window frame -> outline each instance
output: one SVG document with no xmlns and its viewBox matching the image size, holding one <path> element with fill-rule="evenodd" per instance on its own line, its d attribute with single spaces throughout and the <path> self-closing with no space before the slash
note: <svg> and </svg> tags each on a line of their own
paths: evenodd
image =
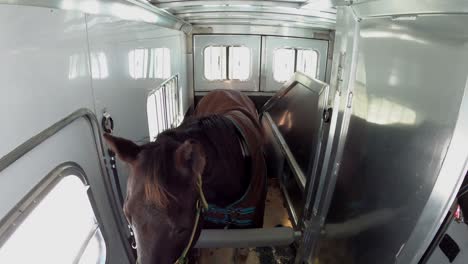
<svg viewBox="0 0 468 264">
<path fill-rule="evenodd" d="M 59 165 L 50 172 L 23 197 L 0 222 L 0 248 L 4 245 L 16 230 L 53 189 L 57 186 L 60 181 L 67 177 L 77 177 L 85 186 L 89 186 L 89 181 L 87 176 L 81 166 L 74 162 L 66 162 Z M 79 262 L 87 246 L 94 235 L 99 230 L 100 230 L 104 244 L 106 247 L 105 256 L 106 258 L 105 263 L 107 264 L 109 261 L 108 235 L 97 207 L 91 188 L 87 188 L 87 195 L 96 220 L 98 224 L 96 229 L 91 230 L 88 238 L 80 248 L 80 254 L 76 256 L 75 262 Z"/>
<path fill-rule="evenodd" d="M 207 81 L 208 82 L 247 82 L 251 81 L 252 77 L 252 49 L 249 47 L 245 45 L 231 45 L 221 44 L 217 45 L 208 45 L 202 48 L 202 55 L 203 61 L 202 76 L 203 80 Z M 206 50 L 209 48 L 214 48 L 212 47 L 220 48 L 224 48 L 226 49 L 226 53 L 225 68 L 224 66 L 226 79 L 213 79 L 211 80 L 206 77 L 205 70 L 206 70 L 205 63 L 205 58 Z M 234 48 L 232 47 L 239 47 L 248 49 L 249 53 L 248 63 L 249 67 L 249 71 L 248 76 L 246 79 L 231 79 L 229 74 L 230 70 L 230 58 L 229 51 L 230 53 L 230 48 Z"/>
</svg>

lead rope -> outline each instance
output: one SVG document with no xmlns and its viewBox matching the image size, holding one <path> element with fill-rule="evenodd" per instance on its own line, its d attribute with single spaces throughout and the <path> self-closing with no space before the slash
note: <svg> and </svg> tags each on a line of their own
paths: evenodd
<svg viewBox="0 0 468 264">
<path fill-rule="evenodd" d="M 203 209 L 207 210 L 209 206 L 204 194 L 202 187 L 202 179 L 201 175 L 198 175 L 197 180 L 197 185 L 200 198 L 202 203 Z"/>
<path fill-rule="evenodd" d="M 176 261 L 174 264 L 186 264 L 187 262 L 187 255 L 194 241 L 195 234 L 197 230 L 202 210 L 207 210 L 208 208 L 208 204 L 204 195 L 202 188 L 202 179 L 201 175 L 198 175 L 197 180 L 197 186 L 199 194 L 199 199 L 196 204 L 197 210 L 195 221 L 189 241 L 187 245 L 181 255 Z"/>
</svg>

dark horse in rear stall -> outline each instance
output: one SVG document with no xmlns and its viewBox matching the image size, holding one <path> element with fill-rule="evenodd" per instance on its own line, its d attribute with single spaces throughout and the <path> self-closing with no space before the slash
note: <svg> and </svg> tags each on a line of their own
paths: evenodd
<svg viewBox="0 0 468 264">
<path fill-rule="evenodd" d="M 199 103 L 192 116 L 186 118 L 180 126 L 159 134 L 156 141 L 139 146 L 128 140 L 105 134 L 104 136 L 110 148 L 117 154 L 120 159 L 128 164 L 130 169 L 127 187 L 127 194 L 123 210 L 134 231 L 137 245 L 138 260 L 140 264 L 182 263 L 187 261 L 186 256 L 198 239 L 202 228 L 238 228 L 261 227 L 263 223 L 266 189 L 266 169 L 262 150 L 263 134 L 258 115 L 253 103 L 247 96 L 235 91 L 217 90 L 206 95 Z"/>
</svg>

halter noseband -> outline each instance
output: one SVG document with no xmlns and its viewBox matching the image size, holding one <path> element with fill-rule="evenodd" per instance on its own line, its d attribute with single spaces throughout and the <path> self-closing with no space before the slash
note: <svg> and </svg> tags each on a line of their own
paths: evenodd
<svg viewBox="0 0 468 264">
<path fill-rule="evenodd" d="M 187 245 L 184 249 L 180 257 L 176 260 L 174 264 L 185 264 L 187 261 L 187 255 L 194 241 L 195 234 L 198 227 L 201 214 L 202 211 L 208 209 L 208 204 L 202 189 L 202 178 L 200 174 L 199 174 L 197 178 L 197 187 L 199 194 L 199 198 L 196 203 L 196 207 L 197 211 L 196 213 L 195 220 L 191 235 Z M 137 258 L 136 264 L 140 264 L 139 263 Z"/>
<path fill-rule="evenodd" d="M 194 241 L 195 233 L 196 233 L 201 215 L 202 210 L 204 210 L 208 209 L 208 204 L 204 195 L 202 188 L 202 178 L 200 174 L 199 174 L 197 178 L 197 187 L 199 194 L 199 198 L 196 203 L 196 207 L 197 211 L 196 213 L 195 220 L 191 235 L 187 245 L 184 249 L 180 257 L 176 260 L 175 264 L 185 264 L 187 260 L 187 255 Z"/>
</svg>

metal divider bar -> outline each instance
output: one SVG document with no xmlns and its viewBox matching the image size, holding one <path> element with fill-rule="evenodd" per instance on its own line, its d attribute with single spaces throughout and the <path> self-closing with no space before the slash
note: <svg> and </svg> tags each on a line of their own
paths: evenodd
<svg viewBox="0 0 468 264">
<path fill-rule="evenodd" d="M 212 229 L 202 230 L 200 237 L 194 248 L 235 248 L 254 247 L 277 246 L 282 246 L 291 244 L 301 237 L 301 232 L 295 231 L 289 227 L 280 227 L 276 228 L 265 228 L 243 229 Z"/>
</svg>

